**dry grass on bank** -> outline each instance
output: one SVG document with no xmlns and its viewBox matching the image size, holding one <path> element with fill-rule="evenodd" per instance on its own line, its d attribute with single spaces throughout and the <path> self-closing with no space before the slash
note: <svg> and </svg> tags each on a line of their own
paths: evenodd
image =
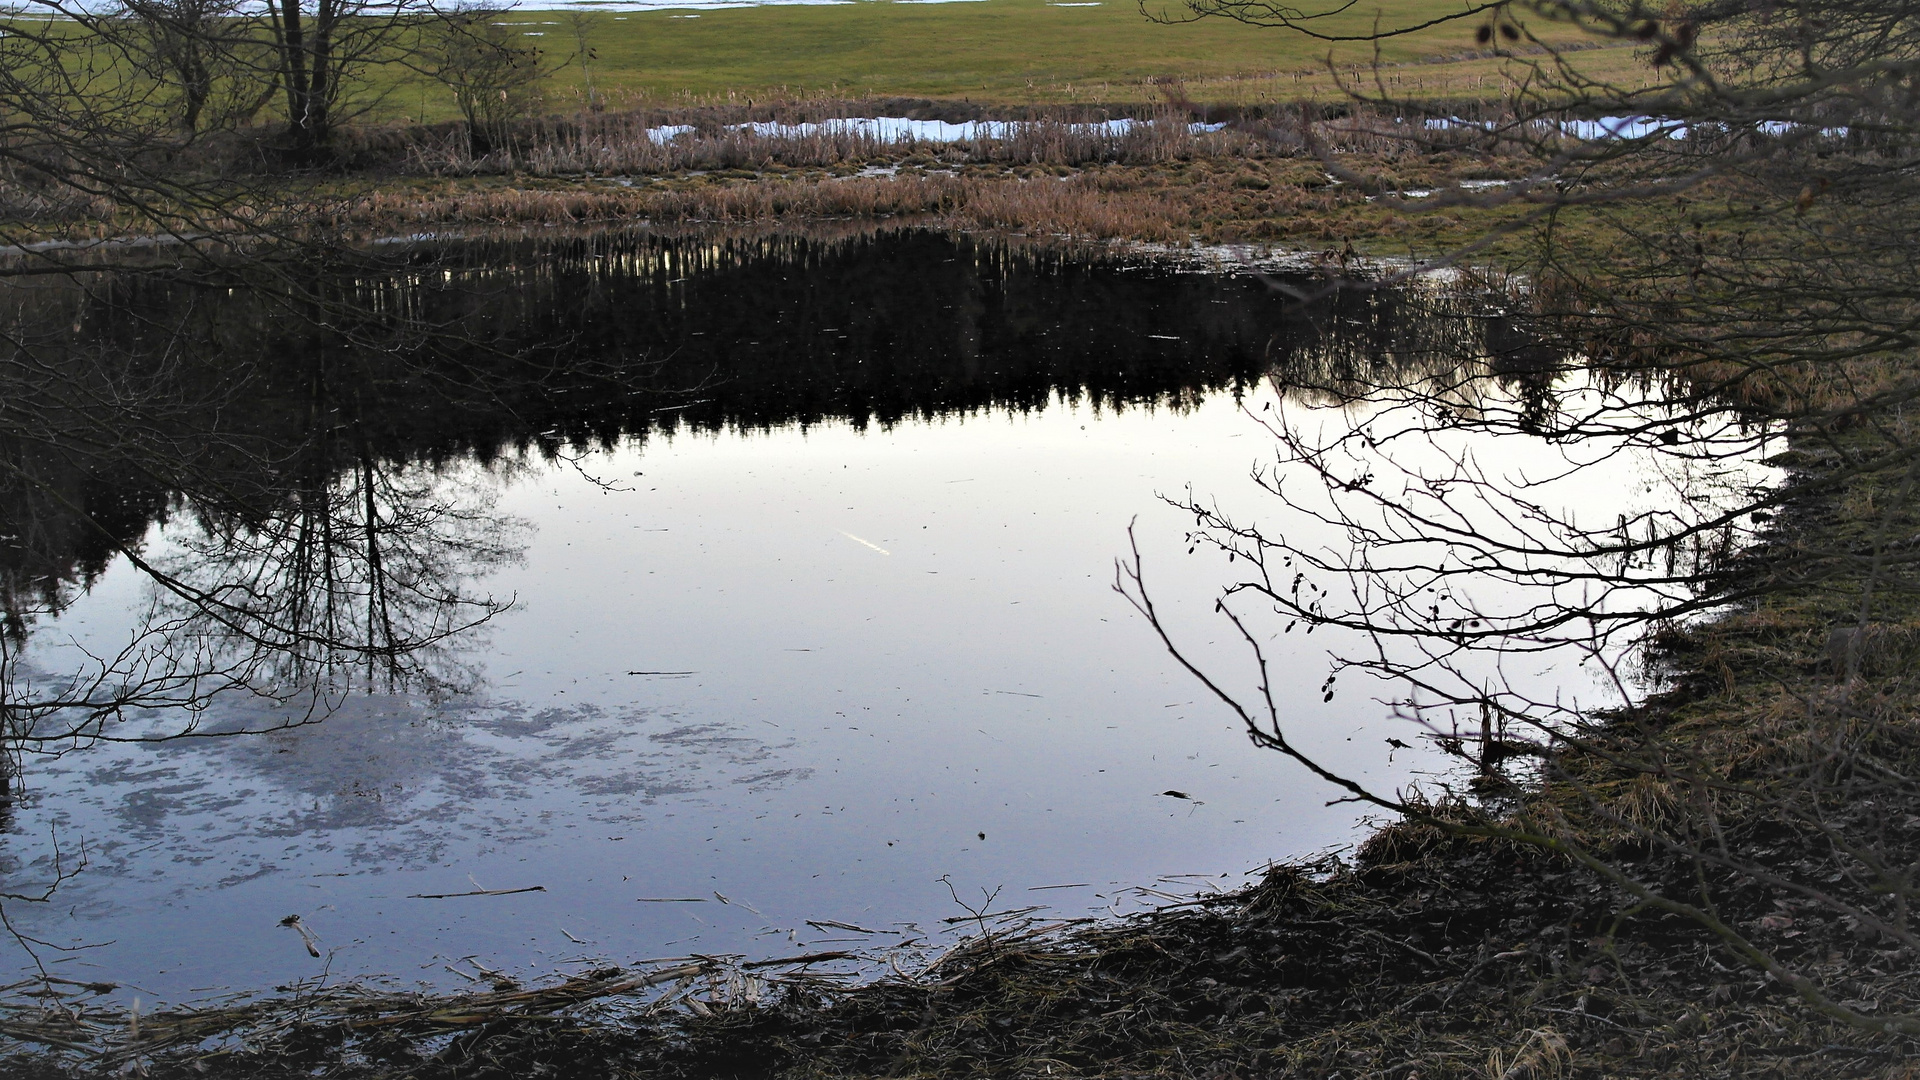
<svg viewBox="0 0 1920 1080">
<path fill-rule="evenodd" d="M 1417 152 L 1404 117 L 1300 105 L 1254 108 L 1207 108 L 1182 102 L 1123 108 L 1036 108 L 998 110 L 929 101 L 812 99 L 743 106 L 639 110 L 538 120 L 517 126 L 499 150 L 474 157 L 464 128 L 457 125 L 368 130 L 344 153 L 366 165 L 377 157 L 411 175 L 652 175 L 723 169 L 832 168 L 926 156 L 947 165 L 1147 165 L 1179 160 L 1299 156 L 1310 138 L 1337 152 L 1389 155 Z M 882 140 L 861 132 L 818 126 L 837 118 L 890 117 L 953 123 L 1012 121 L 1011 127 L 991 137 L 942 142 Z M 1494 115 L 1482 102 L 1461 100 L 1445 111 L 1477 120 Z M 1104 125 L 1113 120 L 1131 121 L 1123 130 Z"/>
<path fill-rule="evenodd" d="M 1432 250 L 1462 239 L 1479 218 L 1472 209 L 1425 210 L 1413 201 L 1373 203 L 1361 185 L 1337 183 L 1308 146 L 1308 139 L 1343 156 L 1374 192 L 1431 188 L 1455 179 L 1521 176 L 1524 163 L 1486 157 L 1465 146 L 1440 151 L 1408 141 L 1405 121 L 1381 116 L 1242 115 L 1217 131 L 1195 130 L 1185 110 L 1164 108 L 1122 132 L 1097 128 L 1089 117 L 1041 116 L 1001 137 L 949 143 L 884 142 L 848 131 L 741 131 L 743 122 L 798 124 L 861 111 L 849 103 L 815 102 L 799 106 L 722 112 L 609 115 L 523 127 L 511 148 L 474 158 L 462 130 L 450 126 L 358 132 L 341 150 L 354 171 L 345 177 L 256 177 L 257 197 L 236 199 L 235 212 L 210 223 L 215 230 L 334 228 L 361 234 L 400 233 L 436 228 L 634 223 L 766 223 L 851 218 L 911 220 L 944 227 L 1162 243 L 1265 243 L 1310 247 L 1371 242 Z M 1 191 L 64 236 L 111 236 L 126 226 L 94 219 L 85 206 L 53 207 L 43 196 Z M 669 141 L 647 133 L 669 123 L 694 129 Z"/>
<path fill-rule="evenodd" d="M 333 172 L 294 174 L 270 170 L 259 137 L 232 136 L 177 150 L 167 163 L 193 208 L 170 220 L 133 220 L 95 197 L 0 176 L 0 204 L 17 242 L 94 240 L 168 232 L 184 236 L 343 230 L 363 236 L 446 228 L 634 223 L 789 223 L 848 218 L 920 221 L 934 226 L 1159 243 L 1260 243 L 1319 248 L 1351 242 L 1401 255 L 1461 242 L 1484 217 L 1469 209 L 1427 209 L 1411 201 L 1369 202 L 1369 193 L 1442 186 L 1450 180 L 1521 176 L 1525 163 L 1488 157 L 1465 144 L 1442 149 L 1409 140 L 1406 120 L 1377 115 L 1321 115 L 1304 107 L 1222 115 L 1220 130 L 1199 130 L 1184 106 L 1140 110 L 1127 131 L 1099 127 L 1100 113 L 1036 110 L 1003 136 L 948 143 L 879 140 L 851 131 L 794 128 L 834 116 L 933 113 L 957 121 L 974 117 L 926 103 L 813 100 L 746 107 L 603 114 L 523 125 L 504 149 L 475 157 L 457 124 L 343 131 Z M 1342 184 L 1331 178 L 1314 150 L 1339 153 L 1369 184 Z M 671 124 L 690 129 L 664 140 L 648 133 Z M 742 129 L 748 123 L 789 125 L 779 131 Z"/>
<path fill-rule="evenodd" d="M 368 229 L 465 225 L 508 225 L 639 222 L 740 224 L 827 218 L 909 218 L 944 228 L 1020 230 L 1097 239 L 1132 239 L 1167 242 L 1185 239 L 1166 204 L 1148 192 L 1108 192 L 1084 182 L 1043 179 L 987 179 L 938 175 L 716 184 L 641 190 L 561 190 L 506 187 L 431 195 L 378 193 L 349 203 L 339 224 Z"/>
<path fill-rule="evenodd" d="M 1180 244 L 1190 240 L 1325 245 L 1400 233 L 1441 243 L 1440 229 L 1467 220 L 1460 214 L 1434 216 L 1426 225 L 1400 214 L 1375 212 L 1361 194 L 1327 186 L 1323 176 L 1300 178 L 1292 170 L 1249 166 L 1232 168 L 1111 169 L 1055 175 L 970 175 L 939 172 L 841 179 L 811 177 L 660 184 L 644 188 L 499 186 L 379 193 L 363 196 L 329 211 L 331 224 L 369 232 L 460 226 L 645 223 L 763 224 L 837 218 L 908 219 L 931 227 L 1009 231 L 1100 240 L 1120 240 Z"/>
</svg>

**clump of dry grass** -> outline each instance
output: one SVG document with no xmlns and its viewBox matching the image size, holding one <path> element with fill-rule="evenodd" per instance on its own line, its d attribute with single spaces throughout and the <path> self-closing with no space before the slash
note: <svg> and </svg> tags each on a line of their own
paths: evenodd
<svg viewBox="0 0 1920 1080">
<path fill-rule="evenodd" d="M 1109 192 L 1088 183 L 1056 180 L 992 179 L 938 174 L 929 176 L 883 177 L 713 184 L 635 189 L 614 187 L 554 189 L 500 188 L 432 193 L 375 192 L 350 201 L 329 218 L 337 226 L 383 229 L 430 226 L 640 222 L 733 224 L 847 218 L 907 218 L 935 227 L 1025 231 L 1099 239 L 1121 238 L 1168 242 L 1184 239 L 1166 203 L 1145 192 Z"/>
<path fill-rule="evenodd" d="M 0 215 L 12 222 L 45 228 L 110 219 L 118 215 L 118 208 L 110 199 L 69 188 L 23 182 L 17 177 L 0 176 Z"/>
<path fill-rule="evenodd" d="M 1121 133 L 1088 124 L 1048 119 L 1022 122 L 998 137 L 984 137 L 949 143 L 880 139 L 868 132 L 817 126 L 807 129 L 759 131 L 705 121 L 670 139 L 655 139 L 643 114 L 587 117 L 576 123 L 532 125 L 519 146 L 476 161 L 463 156 L 458 142 L 431 159 L 423 153 L 418 160 L 435 173 L 524 171 L 538 175 L 659 173 L 712 169 L 818 167 L 927 155 L 946 165 L 981 164 L 1081 165 L 1095 162 L 1150 163 L 1181 157 L 1212 156 L 1249 149 L 1245 136 L 1191 131 L 1186 114 L 1162 109 Z"/>
<path fill-rule="evenodd" d="M 139 222 L 72 192 L 31 190 L 0 176 L 0 205 L 42 237 L 82 240 L 170 232 L 186 235 L 301 235 L 325 230 L 392 231 L 442 227 L 658 222 L 768 223 L 853 217 L 922 220 L 937 227 L 1006 230 L 1168 244 L 1266 242 L 1311 247 L 1375 240 L 1452 242 L 1472 227 L 1471 213 L 1412 214 L 1405 205 L 1369 204 L 1368 194 L 1397 187 L 1433 187 L 1451 177 L 1509 172 L 1508 164 L 1463 152 L 1416 153 L 1404 123 L 1362 112 L 1324 115 L 1301 107 L 1235 115 L 1224 131 L 1194 131 L 1195 106 L 1168 104 L 1134 112 L 1139 122 L 1123 132 L 1099 128 L 1104 112 L 1036 112 L 999 136 L 952 143 L 885 142 L 851 130 L 743 131 L 742 122 L 800 124 L 838 116 L 925 112 L 927 103 L 796 101 L 749 109 L 709 105 L 595 114 L 525 123 L 503 150 L 475 160 L 459 124 L 345 128 L 329 171 L 275 173 L 271 131 L 219 132 L 164 152 L 192 199 L 172 219 L 163 199 Z M 1369 183 L 1337 185 L 1309 146 L 1344 155 Z M 668 123 L 692 128 L 677 138 L 657 141 L 648 131 Z"/>
<path fill-rule="evenodd" d="M 704 170 L 830 167 L 923 157 L 948 165 L 1147 165 L 1179 160 L 1300 156 L 1314 146 L 1335 152 L 1393 156 L 1423 153 L 1435 139 L 1465 141 L 1465 133 L 1427 132 L 1414 121 L 1363 110 L 1323 110 L 1312 106 L 1228 115 L 1221 130 L 1203 130 L 1195 125 L 1208 111 L 1185 102 L 1133 108 L 1115 117 L 1107 112 L 1051 112 L 1016 118 L 998 134 L 951 142 L 880 139 L 865 131 L 831 125 L 834 119 L 899 115 L 888 102 L 802 101 L 771 108 L 638 109 L 621 113 L 583 113 L 569 119 L 546 118 L 521 124 L 501 148 L 476 158 L 457 124 L 405 130 L 406 170 L 429 175 L 646 175 Z M 1133 121 L 1122 131 L 1103 122 L 1117 117 Z M 663 128 L 679 132 L 662 138 Z"/>
<path fill-rule="evenodd" d="M 819 169 L 722 170 L 714 173 L 626 179 L 550 180 L 469 178 L 383 186 L 341 197 L 322 209 L 302 203 L 289 209 L 289 218 L 363 230 L 396 231 L 435 227 L 617 223 L 764 223 L 853 218 L 912 220 L 935 227 L 997 230 L 1169 244 L 1263 242 L 1313 248 L 1374 239 L 1429 243 L 1436 249 L 1473 223 L 1470 214 L 1427 215 L 1371 201 L 1354 185 L 1334 185 L 1316 158 L 1209 158 L 1144 165 L 958 165 L 930 158 L 853 176 Z M 1369 165 L 1405 184 L 1429 183 L 1455 167 L 1451 162 L 1369 160 Z"/>
</svg>

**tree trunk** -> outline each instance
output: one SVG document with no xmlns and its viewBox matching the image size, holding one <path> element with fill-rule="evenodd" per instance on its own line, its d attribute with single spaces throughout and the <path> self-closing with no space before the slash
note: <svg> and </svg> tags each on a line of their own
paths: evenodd
<svg viewBox="0 0 1920 1080">
<path fill-rule="evenodd" d="M 309 97 L 309 142 L 315 148 L 325 144 L 330 134 L 330 108 L 336 89 L 333 83 L 336 74 L 332 62 L 332 38 L 339 16 L 339 0 L 319 0 L 310 44 Z"/>
<path fill-rule="evenodd" d="M 205 61 L 190 57 L 183 65 L 182 82 L 184 100 L 182 122 L 183 129 L 189 134 L 198 131 L 201 118 L 207 103 L 212 96 L 213 77 Z"/>
<path fill-rule="evenodd" d="M 329 38 L 334 20 L 334 6 L 331 0 L 323 0 L 310 31 L 303 17 L 300 0 L 271 0 L 275 7 L 276 44 L 280 52 L 282 80 L 287 98 L 289 134 L 294 152 L 303 157 L 319 153 L 328 137 L 329 57 L 330 53 Z"/>
</svg>

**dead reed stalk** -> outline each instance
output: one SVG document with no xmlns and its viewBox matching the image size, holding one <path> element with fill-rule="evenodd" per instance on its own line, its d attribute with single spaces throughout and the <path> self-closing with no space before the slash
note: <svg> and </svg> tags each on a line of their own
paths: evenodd
<svg viewBox="0 0 1920 1080">
<path fill-rule="evenodd" d="M 541 176 L 592 174 L 653 174 L 724 169 L 823 168 L 921 156 L 948 165 L 1034 165 L 1145 164 L 1200 157 L 1247 156 L 1263 152 L 1265 137 L 1236 130 L 1209 131 L 1195 124 L 1188 110 L 1167 105 L 1140 111 L 1125 124 L 1058 118 L 986 122 L 969 138 L 953 141 L 907 137 L 895 138 L 840 118 L 872 115 L 843 104 L 796 109 L 770 120 L 748 120 L 714 111 L 587 113 L 565 120 L 549 118 L 521 125 L 507 145 L 478 159 L 468 153 L 468 141 L 458 129 L 419 129 L 407 154 L 407 169 L 427 175 L 474 175 L 522 172 Z"/>
<path fill-rule="evenodd" d="M 380 191 L 356 199 L 343 209 L 338 225 L 383 229 L 410 226 L 503 225 L 638 222 L 673 223 L 764 223 L 791 219 L 916 218 L 933 227 L 1024 231 L 1098 239 L 1127 238 L 1169 243 L 1184 237 L 1166 201 L 1149 191 L 1110 191 L 1083 177 L 989 178 L 936 174 L 714 184 L 681 188 L 493 189 L 432 194 Z"/>
</svg>

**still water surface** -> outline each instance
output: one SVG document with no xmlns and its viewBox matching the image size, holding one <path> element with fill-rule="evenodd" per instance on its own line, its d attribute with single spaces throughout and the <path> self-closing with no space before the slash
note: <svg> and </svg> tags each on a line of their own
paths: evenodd
<svg viewBox="0 0 1920 1080">
<path fill-rule="evenodd" d="M 203 734 L 317 720 L 270 734 L 84 746 L 28 760 L 4 841 L 10 883 L 49 876 L 55 847 L 87 863 L 49 905 L 8 908 L 34 936 L 86 950 L 42 957 L 60 975 L 120 979 L 174 999 L 215 987 L 263 987 L 325 972 L 454 985 L 462 957 L 524 976 L 583 962 L 712 953 L 760 955 L 949 941 L 963 901 L 1076 916 L 1121 912 L 1238 881 L 1267 862 L 1352 842 L 1358 813 L 1291 764 L 1254 750 L 1110 587 L 1133 523 L 1151 583 L 1202 657 L 1239 666 L 1206 614 L 1225 568 L 1185 549 L 1190 520 L 1158 498 L 1192 489 L 1229 505 L 1262 506 L 1248 473 L 1273 452 L 1254 416 L 1281 401 L 1266 374 L 1451 339 L 1405 296 L 1352 296 L 1304 319 L 1259 281 L 906 233 L 838 240 L 713 241 L 636 236 L 440 251 L 379 281 L 341 287 L 363 309 L 423 312 L 512 354 L 534 341 L 559 349 L 558 375 L 469 394 L 476 380 L 373 376 L 338 359 L 356 349 L 265 315 L 240 289 L 133 288 L 38 300 L 89 338 L 141 353 L 130 315 L 195 307 L 221 351 L 275 371 L 239 424 L 268 447 L 350 427 L 357 442 L 321 479 L 333 491 L 378 490 L 381 521 L 415 521 L 394 558 L 505 610 L 435 646 L 428 678 L 337 694 L 317 713 L 244 692 L 219 695 L 198 721 Z M 156 481 L 103 468 L 81 489 L 147 561 L 187 580 L 285 580 L 272 556 L 207 543 L 209 515 Z M 1444 766 L 1423 751 L 1389 753 L 1384 709 L 1359 691 L 1322 702 L 1326 640 L 1291 636 L 1277 643 L 1278 690 L 1305 744 L 1386 788 Z M 109 550 L 28 637 L 32 670 L 56 673 L 125 642 L 156 596 L 151 580 Z M 176 732 L 179 716 L 136 712 L 119 734 Z M 250 468 L 275 493 L 297 472 L 279 459 Z M 293 913 L 319 938 L 318 960 L 280 920 Z M 511 895 L 423 897 L 540 887 Z"/>
</svg>

